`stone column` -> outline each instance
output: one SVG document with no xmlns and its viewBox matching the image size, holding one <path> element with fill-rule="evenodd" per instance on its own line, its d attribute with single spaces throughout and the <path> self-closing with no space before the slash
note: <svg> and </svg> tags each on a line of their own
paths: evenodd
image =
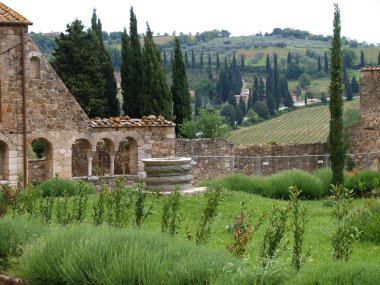
<svg viewBox="0 0 380 285">
<path fill-rule="evenodd" d="M 111 153 L 111 152 L 109 153 L 110 159 L 110 170 L 109 174 L 110 176 L 114 176 L 115 163 L 115 159 L 116 153 Z"/>
<path fill-rule="evenodd" d="M 88 177 L 91 177 L 92 175 L 92 166 L 93 156 L 87 156 L 88 164 Z"/>
</svg>

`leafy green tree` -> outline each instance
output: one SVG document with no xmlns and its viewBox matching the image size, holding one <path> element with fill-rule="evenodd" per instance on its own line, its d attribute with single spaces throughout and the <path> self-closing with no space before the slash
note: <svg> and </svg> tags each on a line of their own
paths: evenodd
<svg viewBox="0 0 380 285">
<path fill-rule="evenodd" d="M 174 60 L 172 70 L 172 83 L 171 90 L 173 101 L 173 111 L 175 119 L 175 123 L 178 125 L 182 124 L 186 120 L 190 120 L 192 111 L 191 106 L 191 101 L 186 73 L 185 65 L 183 59 L 181 47 L 179 38 L 176 36 L 174 47 Z"/>
<path fill-rule="evenodd" d="M 96 11 L 94 8 L 91 23 L 91 29 L 97 34 L 99 42 L 98 41 L 99 47 L 100 59 L 102 72 L 105 83 L 104 95 L 107 99 L 108 110 L 106 114 L 108 116 L 119 116 L 119 102 L 117 98 L 117 85 L 114 73 L 114 71 L 110 55 L 104 45 L 103 35 L 102 28 L 101 20 L 97 18 Z"/>
<path fill-rule="evenodd" d="M 223 122 L 221 116 L 213 109 L 201 109 L 200 111 L 200 115 L 198 123 L 198 128 L 201 133 L 203 138 L 215 138 L 222 137 L 228 133 L 229 129 Z"/>
<path fill-rule="evenodd" d="M 341 30 L 340 15 L 340 10 L 338 5 L 334 4 L 335 11 L 334 12 L 334 28 L 331 53 L 331 55 L 330 88 L 329 86 L 330 96 L 330 103 L 329 108 L 331 117 L 330 122 L 329 141 L 329 147 L 331 164 L 331 168 L 333 173 L 332 177 L 331 184 L 336 185 L 342 185 L 344 177 L 343 172 L 345 163 L 346 151 L 346 146 L 343 133 L 343 105 L 342 94 L 343 90 L 342 77 L 342 65 L 341 42 L 341 38 L 340 34 Z"/>
<path fill-rule="evenodd" d="M 298 83 L 299 81 L 299 86 L 303 89 L 311 85 L 311 78 L 309 74 L 305 73 L 303 73 L 299 78 Z"/>
<path fill-rule="evenodd" d="M 179 127 L 180 131 L 180 136 L 187 139 L 195 139 L 197 130 L 196 121 L 192 120 L 186 120 L 188 121 L 184 121 Z"/>
<path fill-rule="evenodd" d="M 140 109 L 141 115 L 161 115 L 168 119 L 172 119 L 172 113 L 173 105 L 172 96 L 168 87 L 166 75 L 158 47 L 155 44 L 153 38 L 153 34 L 148 24 L 147 25 L 147 30 L 144 39 L 143 66 L 143 79 L 144 77 L 143 91 L 140 102 Z"/>
<path fill-rule="evenodd" d="M 84 31 L 84 26 L 81 21 L 77 20 L 67 25 L 66 34 L 62 33 L 56 39 L 57 47 L 53 52 L 55 59 L 53 66 L 55 70 L 65 84 L 83 109 L 90 117 L 104 117 L 108 112 L 107 103 L 108 99 L 104 96 L 105 84 L 102 72 L 102 65 L 100 61 L 99 42 L 97 34 L 93 30 Z"/>
</svg>

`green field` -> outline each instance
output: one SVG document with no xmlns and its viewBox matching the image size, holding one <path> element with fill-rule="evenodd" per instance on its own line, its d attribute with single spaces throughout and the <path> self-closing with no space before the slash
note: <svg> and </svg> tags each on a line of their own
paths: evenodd
<svg viewBox="0 0 380 285">
<path fill-rule="evenodd" d="M 258 144 L 279 143 L 303 143 L 326 142 L 329 130 L 329 123 L 330 115 L 328 105 L 305 108 L 290 112 L 270 120 L 251 126 L 232 131 L 228 137 L 229 140 L 238 145 Z M 357 99 L 350 102 L 345 102 L 345 121 L 352 121 L 353 112 L 348 110 L 357 110 L 359 107 L 359 100 Z"/>
</svg>

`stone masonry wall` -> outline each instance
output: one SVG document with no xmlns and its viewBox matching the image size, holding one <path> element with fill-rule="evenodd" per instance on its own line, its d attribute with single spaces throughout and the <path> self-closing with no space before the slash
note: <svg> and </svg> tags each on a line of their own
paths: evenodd
<svg viewBox="0 0 380 285">
<path fill-rule="evenodd" d="M 313 171 L 328 164 L 326 155 L 327 149 L 326 144 L 321 143 L 311 144 L 277 145 L 262 145 L 240 146 L 234 146 L 234 144 L 223 139 L 198 139 L 194 140 L 177 140 L 176 147 L 176 156 L 191 157 L 193 161 L 192 173 L 195 181 L 220 177 L 230 173 L 241 173 L 247 175 L 270 175 L 284 170 L 296 168 L 308 171 Z"/>
<path fill-rule="evenodd" d="M 29 181 L 33 182 L 41 182 L 45 180 L 45 159 L 32 159 L 34 160 L 29 160 L 28 163 Z"/>
<path fill-rule="evenodd" d="M 355 126 L 349 129 L 348 134 L 350 144 L 349 145 L 349 152 L 353 154 L 352 157 L 355 163 L 357 169 L 369 168 L 375 170 L 380 171 L 380 100 L 380 67 L 369 67 L 361 69 L 360 86 L 360 122 Z"/>
</svg>

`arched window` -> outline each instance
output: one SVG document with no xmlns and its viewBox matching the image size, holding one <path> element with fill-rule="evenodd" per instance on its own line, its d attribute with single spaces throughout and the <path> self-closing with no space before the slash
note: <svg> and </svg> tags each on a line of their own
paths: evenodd
<svg viewBox="0 0 380 285">
<path fill-rule="evenodd" d="M 40 69 L 40 58 L 36 56 L 33 56 L 30 61 L 30 78 L 33 79 L 39 79 L 41 78 Z"/>
</svg>

